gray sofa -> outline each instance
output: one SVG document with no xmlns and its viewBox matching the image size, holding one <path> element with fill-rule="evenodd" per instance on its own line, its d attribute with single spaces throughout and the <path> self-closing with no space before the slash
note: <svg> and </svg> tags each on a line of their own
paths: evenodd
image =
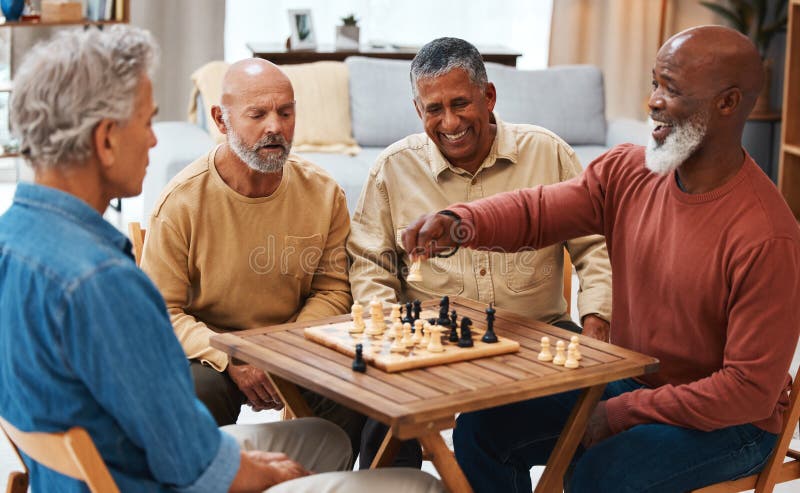
<svg viewBox="0 0 800 493">
<path fill-rule="evenodd" d="M 623 142 L 645 143 L 649 132 L 646 123 L 632 120 L 607 121 L 605 115 L 604 89 L 602 73 L 594 66 L 566 66 L 534 71 L 527 71 L 489 63 L 487 67 L 488 78 L 496 85 L 498 95 L 495 114 L 506 122 L 536 124 L 555 132 L 574 148 L 584 166 L 608 148 Z M 409 76 L 410 62 L 359 57 L 352 57 L 345 60 L 349 73 L 350 107 L 353 137 L 363 150 L 357 155 L 306 153 L 302 155 L 330 172 L 345 191 L 351 213 L 356 203 L 368 171 L 384 148 L 410 134 L 423 132 L 422 124 L 413 107 Z M 143 211 L 146 217 L 169 179 L 181 169 L 213 146 L 213 142 L 204 129 L 188 122 L 161 122 L 153 125 L 159 142 L 151 151 L 150 164 L 143 188 Z"/>
</svg>

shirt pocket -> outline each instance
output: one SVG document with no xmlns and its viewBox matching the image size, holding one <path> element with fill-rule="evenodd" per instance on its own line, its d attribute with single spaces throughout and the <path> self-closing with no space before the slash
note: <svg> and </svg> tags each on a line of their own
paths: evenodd
<svg viewBox="0 0 800 493">
<path fill-rule="evenodd" d="M 423 281 L 407 281 L 403 275 L 405 283 L 412 289 L 427 293 L 434 296 L 452 295 L 460 295 L 464 290 L 464 262 L 463 251 L 459 251 L 454 255 L 447 258 L 434 257 L 421 262 L 420 269 Z M 402 245 L 401 236 L 405 226 L 396 230 L 396 243 L 398 251 L 401 252 L 400 261 L 410 267 L 411 262 Z"/>
<path fill-rule="evenodd" d="M 505 260 L 501 264 L 504 268 L 503 276 L 510 291 L 515 292 L 524 292 L 532 289 L 552 278 L 556 269 L 555 247 L 537 250 L 529 249 L 514 253 L 502 254 Z"/>
<path fill-rule="evenodd" d="M 310 236 L 295 236 L 287 235 L 284 239 L 284 248 L 281 254 L 281 272 L 285 275 L 291 276 L 305 284 L 310 288 L 311 281 L 319 266 L 320 261 L 322 257 L 324 245 L 322 235 L 318 233 Z"/>
</svg>

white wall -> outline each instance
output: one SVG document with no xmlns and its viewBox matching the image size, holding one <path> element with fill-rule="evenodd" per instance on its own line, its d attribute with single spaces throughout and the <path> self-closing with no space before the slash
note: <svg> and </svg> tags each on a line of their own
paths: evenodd
<svg viewBox="0 0 800 493">
<path fill-rule="evenodd" d="M 227 0 L 226 5 L 225 44 L 225 58 L 229 63 L 252 55 L 245 45 L 249 42 L 284 43 L 290 32 L 287 9 L 311 8 L 314 27 L 318 44 L 334 44 L 335 26 L 341 24 L 341 18 L 353 12 L 359 20 L 362 45 L 377 40 L 396 44 L 420 46 L 433 39 L 443 36 L 453 36 L 465 39 L 476 45 L 506 46 L 523 54 L 518 60 L 518 67 L 530 69 L 546 68 L 547 62 L 552 0 L 335 0 Z"/>
</svg>

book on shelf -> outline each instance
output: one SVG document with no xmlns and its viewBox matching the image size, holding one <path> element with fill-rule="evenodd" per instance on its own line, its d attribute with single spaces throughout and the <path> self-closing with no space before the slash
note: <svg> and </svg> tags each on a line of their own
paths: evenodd
<svg viewBox="0 0 800 493">
<path fill-rule="evenodd" d="M 123 20 L 124 12 L 124 5 L 123 0 L 86 0 L 86 19 L 93 21 Z"/>
</svg>

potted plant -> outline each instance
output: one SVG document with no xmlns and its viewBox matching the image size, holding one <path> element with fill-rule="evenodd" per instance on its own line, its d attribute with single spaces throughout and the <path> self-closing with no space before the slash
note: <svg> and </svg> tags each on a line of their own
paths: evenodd
<svg viewBox="0 0 800 493">
<path fill-rule="evenodd" d="M 358 25 L 358 20 L 353 13 L 341 19 L 343 24 L 337 27 L 336 36 L 336 49 L 357 49 L 359 45 L 359 41 L 360 29 Z"/>
<path fill-rule="evenodd" d="M 728 0 L 726 1 L 701 1 L 700 4 L 724 18 L 736 29 L 749 37 L 758 49 L 764 64 L 765 76 L 765 83 L 755 107 L 752 113 L 764 113 L 769 112 L 771 108 L 769 95 L 770 93 L 771 63 L 767 56 L 770 45 L 775 35 L 786 30 L 788 0 Z"/>
</svg>

